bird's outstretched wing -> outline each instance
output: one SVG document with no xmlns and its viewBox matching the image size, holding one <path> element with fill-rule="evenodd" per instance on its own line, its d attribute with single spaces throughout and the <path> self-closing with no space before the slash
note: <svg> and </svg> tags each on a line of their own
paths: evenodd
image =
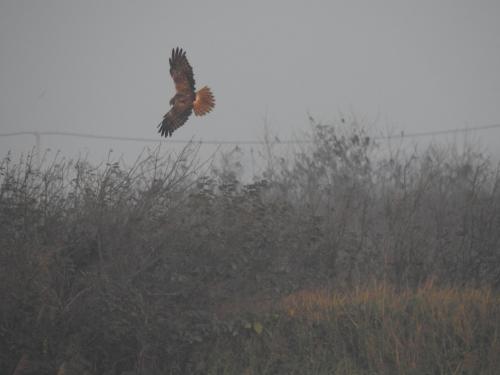
<svg viewBox="0 0 500 375">
<path fill-rule="evenodd" d="M 178 47 L 173 49 L 171 58 L 169 59 L 170 67 L 170 74 L 174 81 L 177 93 L 184 94 L 189 94 L 194 95 L 195 89 L 195 83 L 193 71 L 191 66 L 188 61 L 186 56 L 186 52 Z"/>
<path fill-rule="evenodd" d="M 184 124 L 192 113 L 192 104 L 187 107 L 180 104 L 175 104 L 164 116 L 163 121 L 159 125 L 159 131 L 160 135 L 166 137 L 171 136 L 174 130 L 175 130 Z"/>
<path fill-rule="evenodd" d="M 169 60 L 170 66 L 170 74 L 175 82 L 176 94 L 171 101 L 172 108 L 164 117 L 162 122 L 159 126 L 159 133 L 163 136 L 167 137 L 172 135 L 173 131 L 184 124 L 192 113 L 193 103 L 196 97 L 195 90 L 195 82 L 192 68 L 187 59 L 185 51 L 177 47 L 172 50 L 172 55 Z"/>
</svg>

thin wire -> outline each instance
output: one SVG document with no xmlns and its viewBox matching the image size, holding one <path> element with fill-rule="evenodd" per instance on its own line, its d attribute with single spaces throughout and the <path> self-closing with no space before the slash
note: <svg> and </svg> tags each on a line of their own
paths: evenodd
<svg viewBox="0 0 500 375">
<path fill-rule="evenodd" d="M 86 133 L 59 131 L 19 131 L 21 132 L 0 133 L 0 137 L 5 137 L 25 135 L 42 136 L 65 136 L 96 139 L 104 139 L 120 141 L 132 141 L 162 143 L 176 143 L 180 144 L 195 143 L 219 145 L 225 144 L 238 145 L 259 145 L 266 144 L 266 141 L 246 140 L 211 140 L 195 142 L 191 140 L 164 139 L 160 139 L 136 137 L 101 135 Z M 484 130 L 500 128 L 500 124 L 487 125 L 469 128 L 460 128 L 434 131 L 407 133 L 402 132 L 398 135 L 384 136 L 376 136 L 372 139 L 379 140 L 385 140 L 403 138 L 411 138 L 441 135 Z M 270 143 L 279 144 L 295 144 L 310 143 L 313 141 L 305 140 L 276 140 Z"/>
<path fill-rule="evenodd" d="M 383 139 L 406 138 L 412 138 L 429 136 L 450 134 L 462 132 L 478 131 L 482 130 L 486 130 L 496 128 L 500 128 L 500 124 L 490 124 L 492 125 L 487 125 L 475 127 L 471 127 L 452 129 L 437 131 L 432 131 L 411 133 L 405 134 L 403 131 L 400 135 L 386 136 L 374 137 L 374 139 Z"/>
</svg>

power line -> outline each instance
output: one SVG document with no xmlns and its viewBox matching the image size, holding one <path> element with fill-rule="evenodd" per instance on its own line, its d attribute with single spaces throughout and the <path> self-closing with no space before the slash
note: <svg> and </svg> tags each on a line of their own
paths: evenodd
<svg viewBox="0 0 500 375">
<path fill-rule="evenodd" d="M 37 137 L 38 140 L 40 136 L 64 136 L 95 139 L 105 139 L 119 141 L 132 141 L 162 143 L 171 143 L 184 144 L 195 142 L 191 140 L 162 139 L 135 137 L 115 136 L 63 131 L 19 131 L 21 132 L 0 133 L 0 137 L 4 137 L 30 135 Z M 382 136 L 376 136 L 372 139 L 379 140 L 384 140 L 404 138 L 413 138 L 440 135 L 460 133 L 475 131 L 479 131 L 497 128 L 500 128 L 500 124 L 487 125 L 469 128 L 461 128 L 433 131 L 406 133 L 402 132 L 398 135 Z M 199 143 L 206 144 L 220 145 L 224 144 L 239 145 L 259 145 L 266 144 L 266 141 L 248 140 L 208 140 L 206 141 L 199 141 Z M 276 139 L 270 143 L 279 144 L 297 144 L 310 143 L 313 141 L 303 140 L 280 140 Z"/>
<path fill-rule="evenodd" d="M 467 132 L 485 130 L 497 128 L 500 128 L 500 124 L 492 124 L 488 125 L 481 126 L 469 128 L 471 127 L 451 129 L 438 131 L 433 131 L 410 133 L 406 134 L 403 132 L 399 135 L 388 136 L 374 137 L 374 139 L 383 139 L 406 138 L 412 138 L 429 136 L 438 135 L 452 134 L 461 132 L 463 133 Z"/>
<path fill-rule="evenodd" d="M 71 132 L 61 131 L 22 131 L 20 132 L 4 133 L 0 133 L 0 137 L 9 136 L 28 135 L 53 136 L 51 135 L 61 136 L 65 136 L 83 138 L 101 139 L 105 139 L 123 141 L 131 141 L 154 142 L 161 142 L 164 140 L 158 139 L 148 138 L 134 137 L 114 136 L 104 135 L 100 135 L 88 133 Z M 182 140 L 169 140 L 169 142 L 174 143 L 190 143 L 190 141 Z"/>
</svg>

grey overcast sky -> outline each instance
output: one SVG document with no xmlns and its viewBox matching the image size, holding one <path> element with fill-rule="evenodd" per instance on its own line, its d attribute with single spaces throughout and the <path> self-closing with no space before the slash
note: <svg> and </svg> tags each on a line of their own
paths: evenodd
<svg viewBox="0 0 500 375">
<path fill-rule="evenodd" d="M 308 127 L 307 112 L 325 123 L 337 119 L 340 113 L 354 114 L 371 122 L 377 119 L 377 126 L 406 132 L 427 131 L 500 123 L 500 0 L 485 0 L 283 1 L 260 0 L 246 1 L 210 1 L 0 0 L 0 132 L 53 130 L 153 138 L 157 137 L 156 126 L 168 108 L 168 101 L 173 94 L 173 84 L 168 72 L 168 60 L 172 47 L 183 46 L 193 67 L 198 87 L 209 84 L 216 97 L 216 109 L 204 118 L 191 117 L 187 124 L 174 133 L 174 139 L 227 140 L 254 140 L 262 137 L 264 117 L 281 138 L 289 138 Z M 42 145 L 68 153 L 84 150 L 101 155 L 111 147 L 117 152 L 135 154 L 144 144 L 55 137 L 43 137 Z M 34 145 L 33 136 L 0 138 L 2 155 L 10 148 L 19 150 Z M 477 135 L 485 138 L 488 145 L 500 145 L 500 130 L 490 130 Z"/>
</svg>

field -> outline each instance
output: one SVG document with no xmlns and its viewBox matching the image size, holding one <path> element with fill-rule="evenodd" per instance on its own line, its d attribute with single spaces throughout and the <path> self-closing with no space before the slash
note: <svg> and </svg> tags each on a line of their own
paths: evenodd
<svg viewBox="0 0 500 375">
<path fill-rule="evenodd" d="M 245 180 L 237 150 L 212 161 L 200 160 L 196 143 L 174 154 L 156 150 L 142 155 L 132 167 L 110 159 L 98 167 L 83 160 L 67 160 L 58 156 L 38 162 L 32 154 L 15 161 L 7 154 L 0 166 L 0 373 L 28 374 L 495 374 L 500 364 L 500 168 L 486 155 L 466 146 L 436 145 L 410 151 L 378 144 L 359 126 L 313 124 L 309 142 L 283 158 L 269 142 L 262 152 L 264 167 Z"/>
</svg>

